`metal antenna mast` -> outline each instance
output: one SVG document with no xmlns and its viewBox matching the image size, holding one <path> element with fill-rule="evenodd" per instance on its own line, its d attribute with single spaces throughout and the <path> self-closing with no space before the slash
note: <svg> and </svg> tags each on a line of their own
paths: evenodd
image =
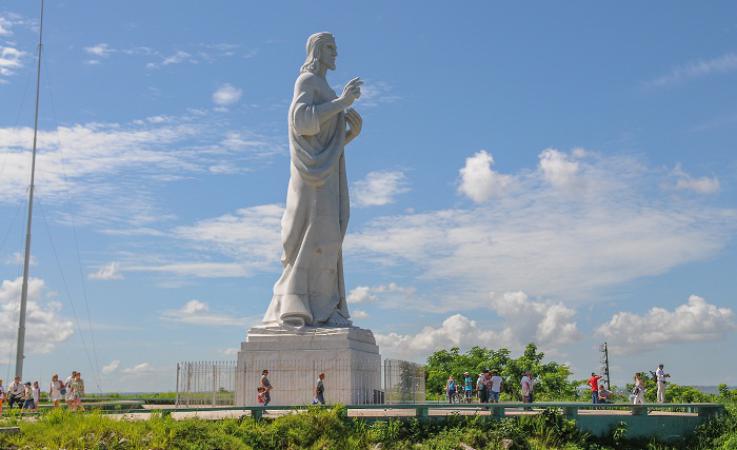
<svg viewBox="0 0 737 450">
<path fill-rule="evenodd" d="M 608 356 L 608 345 L 606 341 L 600 346 L 600 350 L 602 353 L 602 357 L 601 361 L 603 365 L 602 369 L 606 382 L 607 390 L 611 390 L 610 383 L 609 359 Z"/>
<path fill-rule="evenodd" d="M 15 376 L 22 378 L 24 356 L 24 349 L 26 326 L 25 328 L 27 303 L 30 260 L 33 199 L 34 190 L 37 140 L 39 109 L 40 85 L 43 26 L 44 0 L 41 0 L 41 9 L 39 35 L 36 90 L 34 128 L 32 154 L 31 177 L 29 192 L 27 225 L 26 231 L 24 261 L 24 265 L 21 296 L 16 358 Z"/>
</svg>

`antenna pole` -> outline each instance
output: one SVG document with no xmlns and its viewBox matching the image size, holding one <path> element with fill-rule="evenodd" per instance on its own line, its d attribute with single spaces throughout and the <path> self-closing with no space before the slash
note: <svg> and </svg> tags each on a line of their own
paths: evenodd
<svg viewBox="0 0 737 450">
<path fill-rule="evenodd" d="M 43 26 L 44 0 L 41 0 L 41 8 L 38 51 L 36 90 L 35 110 L 32 155 L 31 174 L 31 178 L 29 190 L 28 213 L 26 230 L 23 277 L 21 295 L 19 323 L 17 344 L 15 376 L 22 378 L 24 356 L 24 349 L 26 326 L 25 328 L 27 303 L 30 260 L 33 199 L 34 189 L 38 126 L 40 87 Z"/>
</svg>

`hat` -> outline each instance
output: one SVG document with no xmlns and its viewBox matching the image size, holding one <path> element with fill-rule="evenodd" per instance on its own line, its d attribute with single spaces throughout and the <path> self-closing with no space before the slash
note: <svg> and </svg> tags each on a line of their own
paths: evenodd
<svg viewBox="0 0 737 450">
<path fill-rule="evenodd" d="M 470 373 L 467 371 L 462 374 L 467 375 Z"/>
</svg>

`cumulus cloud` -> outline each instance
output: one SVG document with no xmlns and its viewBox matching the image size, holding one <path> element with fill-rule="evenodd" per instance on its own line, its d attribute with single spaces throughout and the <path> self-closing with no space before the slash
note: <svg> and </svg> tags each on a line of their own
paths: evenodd
<svg viewBox="0 0 737 450">
<path fill-rule="evenodd" d="M 374 302 L 381 300 L 385 302 L 391 302 L 405 298 L 414 296 L 416 290 L 411 287 L 402 287 L 393 282 L 388 284 L 375 286 L 371 287 L 367 286 L 359 286 L 351 290 L 347 297 L 348 304 L 354 304 Z"/>
<path fill-rule="evenodd" d="M 355 310 L 351 312 L 351 317 L 354 319 L 365 319 L 369 317 L 368 313 L 362 310 Z"/>
<path fill-rule="evenodd" d="M 95 272 L 89 274 L 88 277 L 95 280 L 120 280 L 124 278 L 122 273 L 120 271 L 118 262 L 112 262 L 108 264 L 101 267 Z"/>
<path fill-rule="evenodd" d="M 522 290 L 533 296 L 565 298 L 569 301 L 584 300 L 597 290 L 641 277 L 659 275 L 681 264 L 707 259 L 723 249 L 737 227 L 737 210 L 713 207 L 706 203 L 698 204 L 663 194 L 657 182 L 663 171 L 645 168 L 638 160 L 629 157 L 604 155 L 588 152 L 583 160 L 581 151 L 577 151 L 576 182 L 586 189 L 553 189 L 542 170 L 522 171 L 514 175 L 514 187 L 495 201 L 468 208 L 455 208 L 378 217 L 358 229 L 352 228 L 344 246 L 347 257 L 379 261 L 390 270 L 411 268 L 419 279 L 443 284 L 444 294 L 436 290 L 430 300 L 436 304 L 471 306 L 468 299 L 493 289 L 499 292 Z M 488 190 L 466 190 L 477 193 L 476 200 L 484 199 Z M 474 157 L 490 163 L 491 157 L 482 153 Z M 453 298 L 449 296 L 452 292 L 464 293 Z"/>
<path fill-rule="evenodd" d="M 709 303 L 702 297 L 691 295 L 686 304 L 679 305 L 672 311 L 658 307 L 654 307 L 644 314 L 622 312 L 614 314 L 610 321 L 598 327 L 596 333 L 608 341 L 612 350 L 626 354 L 651 350 L 667 345 L 687 342 L 714 341 L 723 339 L 728 333 L 737 329 L 733 311 L 729 308 L 719 307 Z"/>
<path fill-rule="evenodd" d="M 223 107 L 232 105 L 238 102 L 243 94 L 242 89 L 236 87 L 228 83 L 225 83 L 216 89 L 212 95 L 212 99 L 215 104 Z"/>
<path fill-rule="evenodd" d="M 572 184 L 579 169 L 579 164 L 567 155 L 553 148 L 549 148 L 542 151 L 539 156 L 539 165 L 545 179 L 547 181 L 555 187 L 563 187 Z"/>
<path fill-rule="evenodd" d="M 368 173 L 364 179 L 354 182 L 351 189 L 352 203 L 356 207 L 379 206 L 389 204 L 394 202 L 396 196 L 409 191 L 407 180 L 405 174 L 400 171 L 376 171 Z"/>
<path fill-rule="evenodd" d="M 733 53 L 727 53 L 718 57 L 706 60 L 698 60 L 676 68 L 664 75 L 647 82 L 646 85 L 652 87 L 661 87 L 673 85 L 693 79 L 704 77 L 715 74 L 737 71 L 737 54 Z"/>
<path fill-rule="evenodd" d="M 5 77 L 12 75 L 19 69 L 23 67 L 23 59 L 26 53 L 13 47 L 5 46 L 0 46 L 0 76 Z M 1 77 L 0 81 L 4 80 Z"/>
<path fill-rule="evenodd" d="M 28 288 L 25 354 L 42 354 L 51 352 L 59 345 L 71 337 L 74 332 L 73 323 L 60 315 L 62 306 L 58 301 L 53 300 L 52 294 L 48 292 L 44 281 L 37 278 L 30 278 Z M 20 277 L 15 280 L 4 280 L 0 286 L 0 323 L 6 324 L 0 330 L 0 343 L 6 355 L 10 349 L 15 349 L 22 278 Z"/>
<path fill-rule="evenodd" d="M 420 360 L 435 350 L 456 346 L 466 349 L 477 345 L 495 348 L 502 347 L 513 349 L 520 349 L 530 342 L 534 342 L 544 349 L 553 349 L 581 338 L 574 319 L 575 311 L 559 302 L 537 301 L 531 300 L 522 292 L 509 292 L 501 295 L 490 294 L 490 302 L 478 302 L 478 306 L 491 308 L 503 321 L 503 326 L 495 328 L 483 325 L 461 314 L 454 314 L 445 319 L 440 327 L 426 326 L 416 334 L 377 334 L 377 341 L 387 355 Z"/>
<path fill-rule="evenodd" d="M 164 311 L 160 317 L 164 320 L 195 325 L 214 326 L 238 326 L 242 327 L 246 325 L 249 319 L 245 317 L 239 317 L 218 313 L 211 312 L 208 304 L 195 299 L 187 301 L 180 309 Z"/>
<path fill-rule="evenodd" d="M 101 370 L 103 374 L 110 374 L 114 372 L 118 369 L 120 365 L 120 361 L 118 360 L 113 360 L 108 364 L 103 366 Z"/>
<path fill-rule="evenodd" d="M 144 362 L 139 364 L 138 364 L 128 368 L 123 368 L 123 373 L 130 375 L 135 375 L 146 374 L 154 371 L 154 369 L 149 362 Z"/>
<path fill-rule="evenodd" d="M 460 181 L 458 188 L 459 192 L 467 196 L 476 203 L 482 203 L 488 200 L 491 196 L 500 194 L 510 183 L 512 179 L 510 176 L 501 174 L 492 170 L 492 166 L 494 162 L 492 155 L 485 150 L 481 150 L 472 156 L 467 158 L 464 167 L 459 171 Z"/>
<path fill-rule="evenodd" d="M 679 164 L 673 171 L 673 173 L 676 178 L 675 188 L 679 190 L 686 190 L 701 194 L 712 194 L 717 193 L 720 189 L 720 183 L 717 177 L 693 177 L 683 170 Z"/>
</svg>

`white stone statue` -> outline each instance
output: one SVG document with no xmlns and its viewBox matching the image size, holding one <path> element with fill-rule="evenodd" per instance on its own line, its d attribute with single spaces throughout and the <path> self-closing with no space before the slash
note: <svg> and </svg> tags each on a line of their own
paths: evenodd
<svg viewBox="0 0 737 450">
<path fill-rule="evenodd" d="M 362 122 L 360 115 L 349 106 L 360 96 L 362 82 L 357 76 L 346 84 L 338 97 L 326 80 L 326 70 L 334 70 L 337 50 L 333 34 L 322 32 L 309 37 L 307 43 L 307 58 L 296 81 L 288 118 L 291 161 L 286 207 L 282 220 L 283 272 L 273 289 L 273 298 L 263 320 L 264 326 L 313 327 L 347 327 L 352 325 L 346 302 L 342 258 L 342 245 L 349 219 L 349 202 L 344 153 L 344 147 L 361 132 Z"/>
</svg>

